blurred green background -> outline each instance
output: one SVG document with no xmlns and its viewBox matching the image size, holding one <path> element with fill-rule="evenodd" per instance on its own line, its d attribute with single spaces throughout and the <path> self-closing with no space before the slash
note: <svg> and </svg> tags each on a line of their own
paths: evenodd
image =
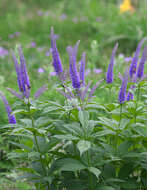
<svg viewBox="0 0 147 190">
<path fill-rule="evenodd" d="M 79 61 L 83 51 L 86 51 L 87 57 L 87 62 L 86 67 L 89 68 L 88 72 L 87 80 L 91 79 L 95 82 L 100 78 L 104 77 L 109 61 L 113 47 L 116 42 L 119 42 L 119 47 L 116 58 L 118 61 L 123 58 L 132 56 L 138 42 L 145 36 L 147 36 L 147 0 L 132 0 L 133 12 L 129 11 L 120 14 L 120 5 L 124 0 L 41 0 L 0 0 L 0 90 L 4 92 L 11 105 L 15 100 L 12 96 L 6 89 L 8 87 L 18 90 L 15 70 L 11 55 L 11 50 L 15 51 L 16 44 L 21 44 L 23 48 L 31 83 L 31 96 L 41 86 L 48 83 L 49 90 L 41 96 L 41 100 L 49 99 L 54 100 L 63 98 L 55 90 L 55 86 L 57 82 L 56 76 L 52 76 L 53 69 L 51 62 L 52 60 L 49 54 L 50 46 L 50 29 L 52 25 L 55 31 L 59 36 L 57 43 L 64 69 L 68 69 L 68 56 L 66 52 L 66 47 L 69 45 L 74 45 L 77 40 L 81 40 L 78 55 L 78 59 Z M 6 185 L 10 181 L 0 177 L 0 189 L 31 189 L 27 185 L 10 182 L 10 186 Z M 2 102 L 0 100 L 0 106 L 1 110 L 0 117 L 0 124 L 7 123 L 7 116 Z M 102 69 L 102 74 L 97 74 L 93 69 Z"/>
</svg>

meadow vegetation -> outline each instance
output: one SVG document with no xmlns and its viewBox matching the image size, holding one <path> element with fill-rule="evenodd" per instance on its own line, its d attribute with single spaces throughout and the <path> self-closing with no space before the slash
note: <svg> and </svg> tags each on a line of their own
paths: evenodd
<svg viewBox="0 0 147 190">
<path fill-rule="evenodd" d="M 55 1 L 51 0 L 14 1 L 2 0 L 0 7 L 0 21 L 1 25 L 0 30 L 0 103 L 1 110 L 0 125 L 0 190 L 14 189 L 31 190 L 35 189 L 39 190 L 73 190 L 143 190 L 147 189 L 147 124 L 146 120 L 147 114 L 147 87 L 146 74 L 147 42 L 146 1 L 132 3 L 133 9 L 122 13 L 119 7 L 120 1 L 85 0 L 84 2 L 72 0 Z"/>
</svg>

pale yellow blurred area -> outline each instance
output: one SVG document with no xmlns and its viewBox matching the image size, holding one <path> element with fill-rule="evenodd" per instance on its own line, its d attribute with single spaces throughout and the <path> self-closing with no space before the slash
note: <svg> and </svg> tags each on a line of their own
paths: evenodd
<svg viewBox="0 0 147 190">
<path fill-rule="evenodd" d="M 134 8 L 131 3 L 131 0 L 124 0 L 122 4 L 120 6 L 120 13 L 125 13 L 123 12 L 129 11 L 133 12 L 134 10 Z"/>
</svg>

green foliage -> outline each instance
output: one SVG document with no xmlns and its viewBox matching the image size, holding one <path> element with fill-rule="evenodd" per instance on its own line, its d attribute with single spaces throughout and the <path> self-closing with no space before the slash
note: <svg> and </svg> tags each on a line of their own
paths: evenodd
<svg viewBox="0 0 147 190">
<path fill-rule="evenodd" d="M 13 40 L 8 44 L 7 43 L 9 32 L 13 33 L 18 30 L 21 31 L 21 38 L 17 41 L 23 44 L 26 57 L 28 69 L 32 79 L 31 84 L 31 98 L 27 100 L 22 100 L 16 101 L 9 96 L 10 103 L 15 102 L 12 113 L 17 117 L 17 125 L 6 125 L 6 118 L 1 104 L 0 130 L 1 134 L 0 139 L 0 189 L 19 189 L 30 190 L 34 188 L 37 190 L 104 190 L 145 190 L 147 187 L 147 118 L 147 80 L 139 81 L 135 84 L 131 82 L 128 83 L 128 90 L 131 85 L 136 85 L 133 92 L 135 99 L 120 105 L 117 100 L 121 80 L 118 79 L 118 72 L 124 70 L 124 58 L 117 57 L 114 73 L 115 80 L 113 84 L 108 85 L 103 81 L 97 91 L 95 99 L 88 99 L 89 89 L 86 96 L 85 101 L 81 101 L 77 94 L 76 90 L 72 89 L 70 82 L 66 80 L 66 84 L 75 96 L 69 101 L 58 94 L 54 89 L 59 88 L 66 92 L 66 88 L 54 79 L 47 76 L 49 71 L 53 71 L 52 67 L 47 64 L 51 61 L 50 57 L 43 58 L 45 51 L 49 49 L 48 42 L 48 28 L 53 25 L 60 35 L 60 39 L 57 43 L 62 56 L 62 62 L 65 62 L 65 67 L 67 67 L 67 57 L 65 54 L 65 47 L 69 44 L 73 44 L 77 40 L 81 39 L 81 51 L 86 47 L 89 66 L 91 70 L 100 65 L 105 71 L 111 47 L 116 41 L 120 41 L 121 52 L 129 53 L 134 49 L 136 42 L 140 40 L 146 33 L 147 29 L 146 20 L 143 9 L 136 10 L 134 14 L 128 13 L 120 15 L 115 4 L 95 0 L 75 3 L 75 1 L 44 1 L 44 4 L 40 0 L 28 2 L 30 7 L 23 1 L 19 4 L 20 10 L 15 5 L 19 2 L 15 0 L 12 5 L 7 7 L 4 3 L 1 15 L 5 10 L 9 10 L 9 13 L 5 15 L 5 19 L 0 19 L 1 26 L 0 33 L 2 37 L 2 45 L 9 49 L 15 46 L 17 39 Z M 1 73 L 5 73 L 5 76 L 0 76 L 2 86 L 0 88 L 8 94 L 5 88 L 9 82 L 10 88 L 16 85 L 16 77 L 12 69 L 12 65 L 10 59 L 4 58 L 3 62 L 0 66 Z M 32 96 L 39 86 L 48 82 L 49 89 L 41 99 L 41 101 L 33 100 Z M 50 14 L 56 15 L 56 18 L 46 16 L 36 17 L 36 10 L 40 9 L 45 13 L 49 4 L 52 4 Z M 38 46 L 44 46 L 44 53 L 38 53 L 34 48 L 27 48 L 27 45 L 34 39 Z M 85 79 L 87 83 L 91 79 L 95 82 L 105 74 L 98 76 L 93 73 Z M 86 16 L 86 20 L 82 22 L 71 21 L 77 10 L 77 17 Z M 63 12 L 67 13 L 67 19 L 63 22 L 58 18 Z M 41 76 L 37 71 L 38 67 L 43 67 L 46 71 Z M 8 175 L 15 170 L 14 167 L 17 172 L 16 176 Z M 26 180 L 29 185 L 17 181 Z M 27 11 L 32 14 L 25 17 Z M 16 180 L 15 185 L 11 182 Z M 101 55 L 105 52 L 104 56 Z"/>
</svg>

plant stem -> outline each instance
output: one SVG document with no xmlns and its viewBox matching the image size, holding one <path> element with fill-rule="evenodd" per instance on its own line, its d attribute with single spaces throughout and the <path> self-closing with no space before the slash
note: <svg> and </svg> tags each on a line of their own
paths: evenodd
<svg viewBox="0 0 147 190">
<path fill-rule="evenodd" d="M 33 132 L 33 137 L 34 135 L 35 142 L 37 149 L 37 150 L 39 153 L 39 154 L 41 165 L 45 175 L 47 176 L 47 172 L 44 166 L 43 161 L 41 154 L 40 148 L 38 142 L 37 137 L 35 132 Z M 28 98 L 28 109 L 30 113 L 30 117 L 32 122 L 32 126 L 35 130 L 35 126 L 33 117 L 30 111 L 30 103 Z M 50 189 L 50 186 L 48 181 L 47 184 L 48 190 Z"/>
<path fill-rule="evenodd" d="M 89 172 L 89 180 L 90 190 L 93 190 L 93 180 L 91 172 Z M 91 167 L 91 161 L 89 153 L 89 151 L 87 151 L 87 155 L 88 167 Z"/>
<path fill-rule="evenodd" d="M 137 93 L 137 97 L 135 107 L 135 117 L 134 120 L 135 118 L 135 122 L 136 124 L 137 111 L 138 103 L 140 96 L 140 83 L 138 86 Z"/>
<path fill-rule="evenodd" d="M 112 103 L 112 89 L 113 88 L 109 87 L 109 102 Z"/>
<path fill-rule="evenodd" d="M 117 153 L 118 142 L 119 130 L 121 124 L 122 114 L 122 110 L 123 104 L 120 104 L 120 115 L 118 127 L 116 133 L 116 144 L 115 149 Z"/>
<path fill-rule="evenodd" d="M 118 128 L 119 130 L 120 126 L 122 117 L 122 110 L 123 106 L 124 105 L 120 104 L 120 116 Z"/>
</svg>

